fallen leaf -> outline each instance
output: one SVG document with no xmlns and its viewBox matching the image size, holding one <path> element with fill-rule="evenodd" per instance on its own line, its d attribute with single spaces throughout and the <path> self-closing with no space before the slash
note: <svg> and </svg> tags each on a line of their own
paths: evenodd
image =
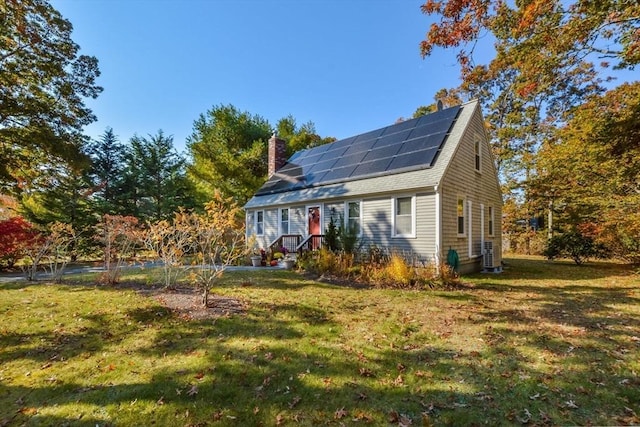
<svg viewBox="0 0 640 427">
<path fill-rule="evenodd" d="M 335 411 L 334 415 L 334 419 L 341 419 L 349 415 L 347 411 L 345 411 L 344 407 L 341 408 Z"/>
<path fill-rule="evenodd" d="M 571 409 L 577 409 L 579 408 L 576 403 L 572 400 L 570 400 L 565 402 L 565 406 Z"/>
<path fill-rule="evenodd" d="M 397 375 L 399 376 L 393 381 L 393 383 L 395 386 L 400 386 L 404 384 L 404 381 L 401 375 Z"/>
<path fill-rule="evenodd" d="M 529 396 L 529 399 L 534 400 L 538 399 L 540 397 L 540 393 L 536 393 L 535 395 Z"/>
<path fill-rule="evenodd" d="M 412 419 L 405 415 L 401 415 L 398 423 L 399 427 L 407 427 L 411 425 L 413 421 L 412 420 Z"/>
<path fill-rule="evenodd" d="M 276 417 L 276 426 L 278 426 L 282 425 L 285 420 L 282 414 L 278 414 Z"/>
<path fill-rule="evenodd" d="M 295 396 L 292 401 L 288 405 L 290 409 L 292 409 L 302 400 L 299 396 Z"/>
<path fill-rule="evenodd" d="M 164 396 L 162 396 L 157 400 L 156 404 L 159 405 L 164 405 Z"/>
<path fill-rule="evenodd" d="M 360 375 L 364 377 L 372 377 L 374 376 L 373 372 L 369 369 L 364 367 L 360 367 L 359 370 Z"/>
<path fill-rule="evenodd" d="M 198 393 L 198 389 L 197 385 L 192 385 L 190 389 L 187 391 L 187 395 L 192 396 L 193 396 Z"/>
</svg>

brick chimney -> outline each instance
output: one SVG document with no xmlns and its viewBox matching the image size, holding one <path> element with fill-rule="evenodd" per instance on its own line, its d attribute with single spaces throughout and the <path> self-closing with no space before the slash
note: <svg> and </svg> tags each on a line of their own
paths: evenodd
<svg viewBox="0 0 640 427">
<path fill-rule="evenodd" d="M 268 142 L 268 177 L 273 176 L 277 170 L 281 168 L 286 162 L 286 142 L 282 139 L 278 138 L 275 132 Z"/>
</svg>

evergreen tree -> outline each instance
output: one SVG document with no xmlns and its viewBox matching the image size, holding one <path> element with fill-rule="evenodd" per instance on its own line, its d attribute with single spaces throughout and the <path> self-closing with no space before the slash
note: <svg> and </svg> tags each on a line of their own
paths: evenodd
<svg viewBox="0 0 640 427">
<path fill-rule="evenodd" d="M 87 148 L 87 152 L 91 159 L 91 166 L 89 174 L 92 182 L 94 191 L 93 198 L 95 206 L 94 208 L 99 217 L 105 214 L 115 215 L 119 213 L 123 210 L 121 203 L 121 196 L 124 174 L 124 169 L 125 147 L 121 144 L 111 128 L 107 128 L 100 138 L 95 141 L 91 141 Z"/>
</svg>

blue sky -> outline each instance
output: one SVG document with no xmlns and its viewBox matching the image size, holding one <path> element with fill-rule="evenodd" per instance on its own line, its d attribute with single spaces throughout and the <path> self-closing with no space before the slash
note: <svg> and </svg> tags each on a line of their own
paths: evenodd
<svg viewBox="0 0 640 427">
<path fill-rule="evenodd" d="M 87 102 L 99 120 L 85 129 L 88 135 L 96 139 L 110 126 L 124 143 L 134 135 L 154 134 L 161 129 L 168 135 L 173 135 L 175 147 L 182 151 L 197 117 L 217 105 L 231 104 L 241 110 L 262 116 L 274 126 L 279 119 L 291 114 L 299 124 L 312 120 L 319 135 L 344 138 L 391 124 L 400 117 L 410 117 L 418 106 L 431 104 L 438 89 L 459 86 L 459 71 L 455 59 L 455 51 L 438 49 L 429 58 L 421 59 L 418 46 L 433 20 L 418 9 L 424 0 L 52 0 L 52 5 L 74 24 L 73 39 L 82 47 L 82 53 L 97 56 L 102 74 L 98 82 L 105 90 L 98 98 Z M 475 63 L 487 63 L 493 55 L 487 39 L 475 49 Z M 620 78 L 609 87 L 627 80 L 637 80 L 637 71 L 610 72 Z"/>
<path fill-rule="evenodd" d="M 418 46 L 430 24 L 430 18 L 420 13 L 420 0 L 187 0 L 53 0 L 52 4 L 74 25 L 73 40 L 81 46 L 81 53 L 97 56 L 102 74 L 98 82 L 105 90 L 98 98 L 87 102 L 99 119 L 85 130 L 90 137 L 97 138 L 109 125 L 124 143 L 134 135 L 155 134 L 159 129 L 174 137 L 174 144 L 181 151 L 197 117 L 216 105 L 232 104 L 241 110 L 262 116 L 273 125 L 282 117 L 292 114 L 299 124 L 312 120 L 321 136 L 347 137 L 390 124 L 400 117 L 409 117 L 418 106 L 432 103 L 435 92 L 444 87 L 454 87 L 459 84 L 454 52 L 439 51 L 423 61 Z"/>
</svg>

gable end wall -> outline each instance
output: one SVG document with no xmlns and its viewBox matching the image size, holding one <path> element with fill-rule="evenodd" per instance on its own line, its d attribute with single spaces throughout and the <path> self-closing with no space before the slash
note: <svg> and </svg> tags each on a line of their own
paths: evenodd
<svg viewBox="0 0 640 427">
<path fill-rule="evenodd" d="M 442 208 L 442 255 L 445 259 L 449 248 L 455 249 L 458 253 L 460 261 L 460 272 L 465 273 L 482 269 L 481 227 L 484 227 L 484 241 L 493 241 L 494 265 L 500 265 L 501 259 L 501 234 L 502 198 L 493 160 L 481 115 L 477 107 L 463 135 L 452 160 L 442 180 L 440 188 Z M 457 231 L 457 202 L 459 196 L 465 198 L 465 236 L 459 237 Z M 468 241 L 468 200 L 472 205 L 472 258 L 469 257 Z M 476 172 L 474 144 L 479 137 L 481 142 L 481 173 Z M 494 235 L 488 236 L 488 211 L 489 206 L 493 207 Z M 481 225 L 481 205 L 484 205 L 485 221 Z"/>
</svg>

